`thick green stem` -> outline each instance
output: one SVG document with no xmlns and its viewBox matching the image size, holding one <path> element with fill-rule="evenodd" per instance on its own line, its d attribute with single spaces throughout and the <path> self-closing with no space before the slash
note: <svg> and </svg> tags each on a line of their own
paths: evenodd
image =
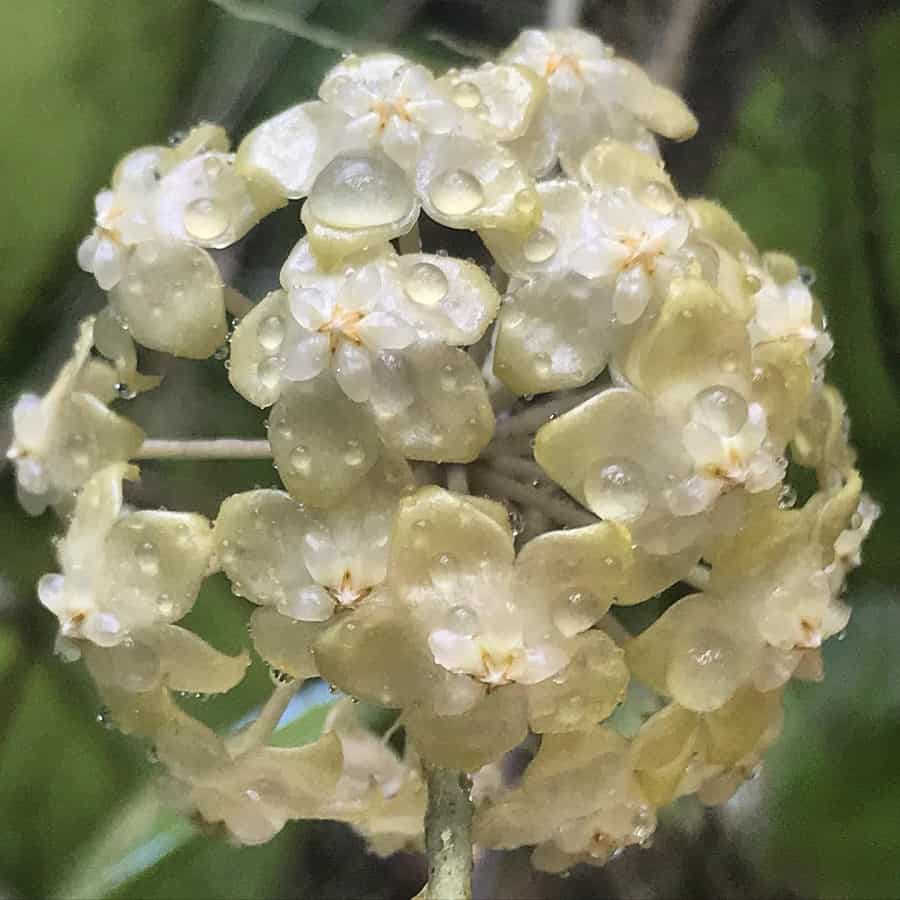
<svg viewBox="0 0 900 900">
<path fill-rule="evenodd" d="M 428 882 L 424 895 L 427 900 L 472 900 L 472 845 L 471 828 L 473 808 L 469 793 L 469 778 L 463 773 L 438 767 L 427 766 L 426 771 L 428 794 L 428 804 L 425 821 L 425 837 L 428 866 Z"/>
</svg>

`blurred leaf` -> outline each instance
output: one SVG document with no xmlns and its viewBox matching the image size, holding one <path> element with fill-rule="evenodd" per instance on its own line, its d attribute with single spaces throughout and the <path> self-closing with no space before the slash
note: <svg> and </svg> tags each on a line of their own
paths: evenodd
<svg viewBox="0 0 900 900">
<path fill-rule="evenodd" d="M 0 832 L 0 867 L 5 881 L 23 896 L 45 896 L 48 884 L 77 860 L 80 846 L 96 822 L 101 810 L 107 810 L 130 791 L 138 772 L 135 747 L 123 737 L 105 731 L 96 721 L 97 705 L 81 667 L 66 667 L 52 660 L 31 667 L 0 749 L 0 819 L 5 823 Z"/>
<path fill-rule="evenodd" d="M 198 836 L 111 896 L 133 900 L 172 900 L 176 898 L 215 898 L 221 900 L 252 900 L 279 896 L 284 876 L 297 840 L 297 826 L 288 826 L 268 844 L 252 847 L 235 847 L 218 838 Z"/>
<path fill-rule="evenodd" d="M 203 5 L 199 0 L 115 0 L 79 0 L 75 2 L 32 1 L 5 5 L 0 37 L 0 116 L 9 127 L 0 151 L 0 170 L 3 174 L 5 213 L 0 228 L 0 352 L 7 352 L 12 326 L 52 275 L 63 253 L 73 259 L 76 240 L 89 228 L 92 196 L 107 181 L 113 161 L 130 147 L 163 137 L 173 102 L 190 62 Z"/>
<path fill-rule="evenodd" d="M 873 590 L 855 610 L 845 641 L 830 641 L 826 647 L 826 681 L 821 684 L 793 684 L 789 690 L 784 734 L 768 756 L 766 768 L 769 792 L 769 855 L 780 874 L 805 895 L 827 897 L 888 898 L 900 897 L 900 828 L 897 817 L 900 799 L 900 661 L 896 652 L 896 636 L 900 631 L 900 596 L 895 592 Z"/>
<path fill-rule="evenodd" d="M 900 442 L 900 187 L 900 106 L 895 102 L 900 83 L 900 17 L 887 19 L 858 46 L 834 48 L 812 57 L 794 37 L 761 70 L 763 74 L 746 100 L 734 137 L 726 144 L 708 190 L 731 208 L 762 249 L 784 249 L 817 272 L 816 292 L 824 303 L 837 348 L 828 373 L 846 396 L 867 489 L 883 504 L 885 511 L 867 546 L 867 563 L 859 577 L 894 580 L 900 577 L 900 483 L 894 454 Z"/>
</svg>

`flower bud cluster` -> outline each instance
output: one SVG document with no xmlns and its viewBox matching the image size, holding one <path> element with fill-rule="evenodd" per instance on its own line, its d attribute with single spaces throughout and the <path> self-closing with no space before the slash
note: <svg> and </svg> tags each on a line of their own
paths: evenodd
<svg viewBox="0 0 900 900">
<path fill-rule="evenodd" d="M 720 803 L 752 772 L 779 732 L 785 683 L 822 676 L 820 644 L 848 624 L 841 590 L 879 509 L 862 491 L 840 396 L 823 378 L 831 341 L 807 276 L 786 255 L 761 253 L 726 211 L 709 200 L 680 198 L 663 166 L 654 135 L 686 140 L 697 123 L 682 101 L 588 33 L 526 31 L 493 63 L 437 75 L 392 53 L 346 58 L 325 76 L 317 99 L 294 106 L 253 129 L 232 154 L 222 129 L 203 124 L 174 146 L 143 148 L 124 158 L 97 199 L 97 227 L 79 248 L 79 261 L 109 293 L 109 307 L 83 330 L 73 358 L 45 397 L 24 396 L 16 407 L 13 450 L 21 493 L 30 512 L 77 497 L 58 553 L 61 572 L 41 579 L 39 599 L 60 620 L 60 645 L 82 654 L 118 727 L 152 741 L 182 804 L 246 844 L 266 841 L 293 817 L 349 821 L 383 853 L 420 844 L 425 802 L 421 761 L 473 773 L 480 785 L 531 732 L 541 745 L 521 778 L 476 791 L 475 840 L 488 847 L 534 846 L 535 865 L 556 872 L 649 839 L 660 807 L 687 793 Z M 213 523 L 195 514 L 129 509 L 121 493 L 143 434 L 109 407 L 115 381 L 150 389 L 154 381 L 137 373 L 134 343 L 180 356 L 208 358 L 226 337 L 226 285 L 209 250 L 229 246 L 272 209 L 301 198 L 305 233 L 280 270 L 280 285 L 239 319 L 230 338 L 229 382 L 240 395 L 268 413 L 268 440 L 284 490 L 256 489 L 228 497 Z M 251 725 L 222 737 L 181 709 L 177 694 L 226 692 L 243 678 L 250 655 L 226 656 L 178 623 L 191 608 L 206 577 L 220 570 L 250 604 L 253 651 L 284 679 Z M 277 722 L 297 685 L 317 676 L 355 699 L 398 711 L 405 753 L 367 729 L 350 703 L 337 702 L 320 739 L 304 747 L 278 747 Z M 491 274 L 473 261 L 420 249 L 418 223 L 423 214 L 442 227 L 476 233 L 490 254 Z M 609 610 L 645 602 L 681 582 L 694 587 L 641 633 L 630 637 Z M 653 691 L 655 711 L 636 728 L 613 712 L 629 699 L 630 679 Z M 786 479 L 788 461 L 815 471 L 817 490 L 800 505 Z M 90 358 L 92 343 L 111 363 Z"/>
</svg>

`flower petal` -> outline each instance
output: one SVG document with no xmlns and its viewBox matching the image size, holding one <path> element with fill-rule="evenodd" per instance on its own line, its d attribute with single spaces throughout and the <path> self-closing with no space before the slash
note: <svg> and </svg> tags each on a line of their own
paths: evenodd
<svg viewBox="0 0 900 900">
<path fill-rule="evenodd" d="M 419 342 L 405 350 L 381 354 L 380 369 L 390 373 L 390 379 L 379 381 L 371 398 L 374 412 L 385 443 L 399 450 L 409 459 L 449 462 L 471 462 L 491 439 L 495 420 L 479 368 L 469 355 L 458 349 L 432 342 Z"/>
<path fill-rule="evenodd" d="M 224 342 L 227 332 L 222 282 L 217 268 L 211 257 L 202 249 L 174 241 L 149 241 L 139 245 L 130 256 L 123 279 L 110 293 L 110 304 L 127 325 L 135 340 L 147 347 L 180 356 L 200 359 L 208 357 Z"/>
<path fill-rule="evenodd" d="M 330 372 L 325 372 L 310 381 L 292 383 L 285 387 L 269 418 L 269 438 L 279 474 L 292 496 L 304 503 L 318 507 L 332 506 L 349 494 L 376 463 L 382 450 L 375 422 L 368 409 L 347 397 Z"/>
<path fill-rule="evenodd" d="M 525 284 L 507 298 L 500 311 L 493 371 L 507 387 L 521 395 L 535 394 L 578 387 L 593 380 L 605 367 L 614 335 L 608 281 L 589 281 L 574 275 L 563 279 L 536 279 Z"/>
</svg>

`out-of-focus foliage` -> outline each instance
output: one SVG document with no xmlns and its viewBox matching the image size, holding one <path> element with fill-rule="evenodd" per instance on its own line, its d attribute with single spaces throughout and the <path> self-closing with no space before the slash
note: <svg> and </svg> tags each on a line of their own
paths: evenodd
<svg viewBox="0 0 900 900">
<path fill-rule="evenodd" d="M 770 60 L 746 101 L 736 128 L 709 183 L 708 194 L 721 198 L 762 248 L 784 250 L 813 268 L 816 275 L 815 292 L 823 301 L 837 350 L 828 370 L 846 398 L 867 487 L 884 507 L 884 515 L 867 546 L 867 567 L 860 577 L 894 581 L 900 578 L 900 479 L 897 472 L 896 449 L 900 443 L 900 109 L 896 100 L 900 79 L 900 60 L 895 49 L 900 38 L 900 18 L 894 17 L 871 29 L 865 41 L 856 46 L 835 46 L 811 55 L 793 38 Z"/>
<path fill-rule="evenodd" d="M 867 485 L 885 510 L 866 549 L 866 565 L 848 599 L 856 606 L 846 641 L 832 645 L 825 651 L 825 683 L 791 687 L 784 734 L 767 763 L 770 819 L 767 850 L 778 873 L 801 892 L 820 896 L 895 897 L 900 891 L 897 863 L 900 843 L 897 747 L 900 740 L 900 695 L 897 690 L 900 594 L 872 584 L 896 585 L 900 576 L 900 478 L 896 455 L 900 440 L 900 108 L 896 100 L 900 82 L 900 17 L 892 16 L 873 27 L 857 46 L 831 47 L 811 56 L 795 41 L 787 42 L 758 78 L 710 182 L 709 193 L 724 199 L 754 238 L 767 248 L 786 249 L 816 270 L 816 293 L 823 299 L 837 350 L 829 370 L 845 395 Z"/>
<path fill-rule="evenodd" d="M 204 11 L 202 0 L 170 0 L 148 3 L 142 0 L 7 3 L 0 33 L 0 120 L 5 124 L 0 150 L 0 170 L 3 174 L 4 214 L 0 227 L 0 350 L 6 354 L 12 325 L 46 285 L 65 249 L 71 247 L 90 220 L 90 199 L 107 175 L 111 162 L 127 148 L 164 134 L 173 102 L 194 66 L 197 34 Z"/>
</svg>

